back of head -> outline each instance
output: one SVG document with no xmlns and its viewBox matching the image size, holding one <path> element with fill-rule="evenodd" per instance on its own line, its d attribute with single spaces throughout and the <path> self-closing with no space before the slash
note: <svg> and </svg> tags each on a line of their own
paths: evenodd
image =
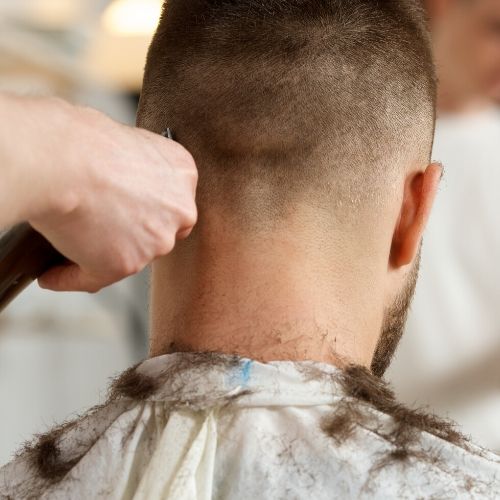
<svg viewBox="0 0 500 500">
<path fill-rule="evenodd" d="M 416 0 L 168 0 L 149 52 L 138 118 L 138 125 L 159 133 L 168 126 L 173 129 L 177 140 L 194 155 L 200 174 L 197 202 L 201 214 L 204 208 L 218 206 L 248 224 L 285 215 L 297 201 L 322 205 L 339 220 L 349 220 L 364 208 L 372 212 L 387 196 L 394 195 L 394 181 L 411 166 L 423 166 L 429 160 L 434 124 L 435 84 L 431 53 L 422 8 Z"/>
</svg>

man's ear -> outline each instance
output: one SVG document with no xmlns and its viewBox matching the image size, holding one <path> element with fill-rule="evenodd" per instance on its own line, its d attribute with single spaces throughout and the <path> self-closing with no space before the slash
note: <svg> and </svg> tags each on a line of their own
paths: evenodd
<svg viewBox="0 0 500 500">
<path fill-rule="evenodd" d="M 433 163 L 423 172 L 414 172 L 405 179 L 404 195 L 399 218 L 393 237 L 390 256 L 390 266 L 397 268 L 410 264 L 417 254 L 425 227 L 429 218 L 442 174 L 444 168 L 439 164 Z"/>
</svg>

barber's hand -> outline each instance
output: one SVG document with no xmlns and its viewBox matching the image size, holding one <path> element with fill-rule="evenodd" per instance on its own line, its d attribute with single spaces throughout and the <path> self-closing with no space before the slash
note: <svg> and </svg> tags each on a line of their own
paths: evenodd
<svg viewBox="0 0 500 500">
<path fill-rule="evenodd" d="M 97 111 L 71 106 L 58 100 L 52 100 L 53 106 L 60 106 L 55 127 L 65 124 L 64 130 L 52 129 L 50 123 L 42 133 L 57 136 L 46 165 L 42 165 L 47 181 L 46 190 L 50 190 L 57 200 L 46 212 L 32 217 L 28 222 L 49 240 L 57 250 L 74 263 L 52 269 L 39 279 L 40 286 L 57 291 L 83 291 L 94 292 L 121 279 L 140 271 L 156 258 L 168 254 L 173 248 L 177 239 L 187 238 L 197 220 L 195 197 L 198 176 L 196 167 L 190 154 L 181 146 L 173 141 L 141 129 L 136 129 L 116 123 Z"/>
</svg>

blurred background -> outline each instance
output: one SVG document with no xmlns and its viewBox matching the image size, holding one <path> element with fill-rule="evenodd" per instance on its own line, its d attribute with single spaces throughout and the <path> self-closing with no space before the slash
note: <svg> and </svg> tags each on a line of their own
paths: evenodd
<svg viewBox="0 0 500 500">
<path fill-rule="evenodd" d="M 439 116 L 433 157 L 445 164 L 446 173 L 424 245 L 421 275 L 406 334 L 387 377 L 403 400 L 413 406 L 429 406 L 437 413 L 457 419 L 464 431 L 484 446 L 500 452 L 500 263 L 500 111 L 500 0 L 427 0 L 439 77 Z M 6 462 L 23 440 L 104 400 L 110 378 L 147 355 L 147 299 L 148 277 L 145 273 L 107 289 L 96 295 L 50 293 L 32 285 L 0 317 L 0 465 Z M 31 95 L 59 95 L 71 101 L 95 107 L 121 122 L 133 124 L 140 90 L 146 51 L 160 13 L 161 0 L 0 0 L 0 89 Z"/>
<path fill-rule="evenodd" d="M 386 376 L 395 388 L 400 399 L 412 406 L 427 406 L 440 415 L 451 417 L 459 423 L 463 432 L 485 447 L 500 452 L 500 136 L 500 0 L 424 0 L 428 11 L 438 79 L 437 123 L 432 158 L 443 163 L 445 172 L 424 238 L 419 278 L 405 333 L 393 362 Z"/>
<path fill-rule="evenodd" d="M 33 434 L 103 401 L 110 378 L 147 355 L 147 273 L 126 280 L 95 295 L 77 294 L 56 294 L 41 290 L 34 284 L 0 315 L 0 453 L 0 465 L 7 462 L 19 445 Z M 155 0 L 0 0 L 0 89 L 26 95 L 57 95 L 74 102 L 94 107 L 124 123 L 133 124 L 148 44 L 158 21 L 162 1 Z"/>
</svg>

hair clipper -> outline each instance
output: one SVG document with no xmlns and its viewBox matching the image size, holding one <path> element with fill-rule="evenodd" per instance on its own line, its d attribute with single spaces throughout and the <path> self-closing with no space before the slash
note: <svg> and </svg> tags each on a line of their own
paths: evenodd
<svg viewBox="0 0 500 500">
<path fill-rule="evenodd" d="M 35 280 L 51 268 L 57 265 L 63 264 L 66 260 L 45 238 L 28 224 L 22 224 L 0 234 L 0 312 L 18 295 Z"/>
</svg>

